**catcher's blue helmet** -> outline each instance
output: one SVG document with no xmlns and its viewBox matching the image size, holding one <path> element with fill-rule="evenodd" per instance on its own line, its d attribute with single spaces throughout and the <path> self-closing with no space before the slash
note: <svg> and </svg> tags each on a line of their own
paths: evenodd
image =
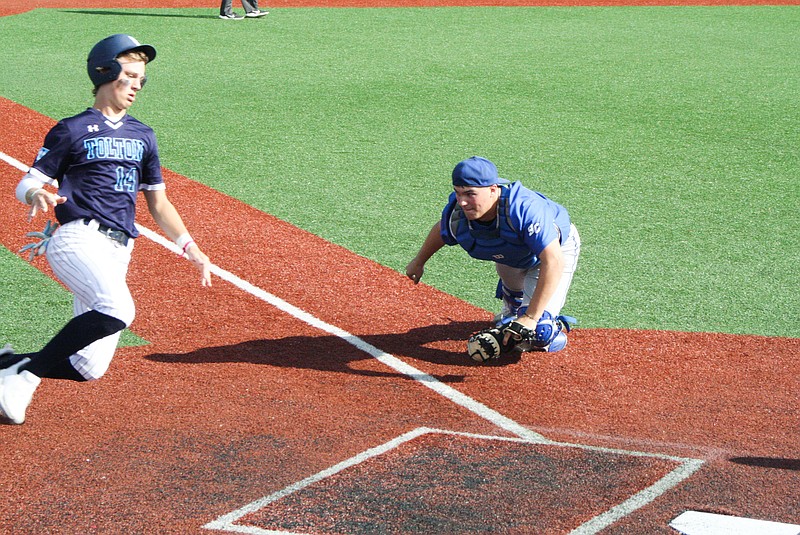
<svg viewBox="0 0 800 535">
<path fill-rule="evenodd" d="M 148 57 L 148 61 L 152 61 L 156 56 L 156 51 L 153 46 L 139 43 L 135 38 L 126 34 L 114 34 L 98 42 L 90 51 L 87 61 L 88 74 L 95 87 L 116 80 L 122 70 L 121 64 L 117 61 L 117 57 L 126 52 L 141 51 Z"/>
</svg>

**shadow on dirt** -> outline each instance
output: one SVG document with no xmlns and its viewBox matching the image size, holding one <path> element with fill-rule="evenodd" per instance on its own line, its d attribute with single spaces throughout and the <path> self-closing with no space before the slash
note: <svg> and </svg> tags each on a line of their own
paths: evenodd
<svg viewBox="0 0 800 535">
<path fill-rule="evenodd" d="M 738 464 L 752 467 L 767 468 L 795 471 L 800 471 L 800 459 L 761 457 L 735 457 L 729 459 L 729 461 Z"/>
<path fill-rule="evenodd" d="M 207 347 L 186 353 L 156 353 L 145 356 L 146 359 L 158 362 L 190 364 L 244 362 L 281 367 L 312 369 L 322 371 L 375 376 L 419 378 L 397 372 L 383 372 L 352 367 L 354 363 L 385 355 L 396 357 L 413 366 L 412 359 L 441 365 L 465 367 L 484 366 L 503 366 L 515 363 L 520 358 L 508 356 L 485 364 L 479 364 L 470 360 L 464 351 L 465 341 L 470 334 L 486 326 L 486 322 L 469 321 L 435 325 L 412 329 L 407 332 L 366 335 L 353 335 L 351 342 L 334 335 L 318 336 L 299 336 L 274 339 L 258 339 L 223 346 Z M 442 382 L 461 382 L 464 375 L 447 375 L 435 377 Z"/>
</svg>

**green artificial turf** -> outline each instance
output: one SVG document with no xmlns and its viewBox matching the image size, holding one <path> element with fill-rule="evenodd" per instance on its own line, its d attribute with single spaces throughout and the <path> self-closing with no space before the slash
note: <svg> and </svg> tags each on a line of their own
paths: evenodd
<svg viewBox="0 0 800 535">
<path fill-rule="evenodd" d="M 58 119 L 91 105 L 90 86 L 83 67 L 89 47 L 108 34 L 124 31 L 158 47 L 158 58 L 148 69 L 149 82 L 132 113 L 156 129 L 165 166 L 401 272 L 437 218 L 450 189 L 449 174 L 456 162 L 477 153 L 495 161 L 502 175 L 547 194 L 567 207 L 583 238 L 583 252 L 565 312 L 578 317 L 582 327 L 630 328 L 705 331 L 799 337 L 800 190 L 798 144 L 800 125 L 800 6 L 732 7 L 275 9 L 264 19 L 231 23 L 219 21 L 213 9 L 157 10 L 39 10 L 0 19 L 0 43 L 5 67 L 0 71 L 0 95 Z M 493 311 L 494 269 L 451 247 L 430 260 L 424 282 Z"/>
<path fill-rule="evenodd" d="M 0 247 L 0 346 L 11 341 L 16 352 L 29 352 L 39 350 L 60 330 L 73 314 L 72 295 L 52 279 L 37 269 L 36 265 L 42 266 L 47 263 L 43 257 L 36 258 L 31 266 L 22 256 L 17 256 L 4 247 Z M 120 346 L 142 345 L 147 342 L 125 329 L 120 340 Z"/>
</svg>

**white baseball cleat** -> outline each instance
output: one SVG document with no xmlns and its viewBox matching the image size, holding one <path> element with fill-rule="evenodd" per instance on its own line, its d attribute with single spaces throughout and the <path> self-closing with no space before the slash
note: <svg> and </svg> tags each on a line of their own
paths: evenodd
<svg viewBox="0 0 800 535">
<path fill-rule="evenodd" d="M 26 410 L 30 404 L 34 393 L 42 379 L 26 370 L 18 374 L 13 374 L 3 375 L 0 379 L 0 417 L 5 417 L 12 423 L 18 425 L 24 423 Z"/>
</svg>

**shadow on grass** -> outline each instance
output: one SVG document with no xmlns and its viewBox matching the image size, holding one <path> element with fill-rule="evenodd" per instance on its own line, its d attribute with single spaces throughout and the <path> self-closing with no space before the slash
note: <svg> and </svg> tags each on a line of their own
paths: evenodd
<svg viewBox="0 0 800 535">
<path fill-rule="evenodd" d="M 212 18 L 217 19 L 218 11 L 216 8 L 208 8 L 210 15 L 196 15 L 166 12 L 162 13 L 152 13 L 123 11 L 93 10 L 63 9 L 58 11 L 68 13 L 87 15 L 122 16 L 151 17 L 185 18 L 208 19 Z"/>
</svg>

